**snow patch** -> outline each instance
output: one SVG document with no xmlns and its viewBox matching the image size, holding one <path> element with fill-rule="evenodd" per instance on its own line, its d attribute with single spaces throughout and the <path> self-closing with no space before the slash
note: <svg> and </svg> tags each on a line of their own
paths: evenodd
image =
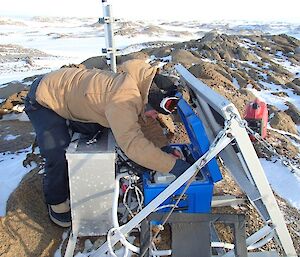
<svg viewBox="0 0 300 257">
<path fill-rule="evenodd" d="M 27 168 L 23 167 L 23 161 L 26 157 L 26 154 L 31 151 L 30 147 L 20 151 L 19 153 L 2 153 L 0 156 L 0 217 L 5 216 L 6 212 L 6 204 L 8 199 L 10 195 L 17 187 L 24 176 L 26 174 L 36 166 L 27 167 Z"/>
<path fill-rule="evenodd" d="M 269 161 L 261 157 L 260 161 L 263 168 L 270 184 L 274 191 L 281 197 L 287 200 L 291 205 L 300 210 L 300 199 L 299 195 L 300 189 L 300 178 L 291 172 L 287 167 L 283 166 L 279 160 L 276 162 Z"/>
<path fill-rule="evenodd" d="M 234 86 L 238 89 L 240 89 L 240 86 L 236 78 L 234 77 L 233 76 L 233 81 L 232 82 Z"/>
<path fill-rule="evenodd" d="M 25 121 L 29 121 L 29 119 L 26 113 L 24 112 L 20 113 L 11 113 L 3 115 L 2 120 L 14 120 Z"/>
<path fill-rule="evenodd" d="M 262 89 L 259 91 L 249 86 L 247 87 L 249 91 L 250 91 L 257 97 L 259 97 L 264 100 L 267 104 L 272 105 L 279 109 L 279 110 L 284 111 L 288 109 L 288 108 L 285 103 L 286 102 L 290 102 L 300 110 L 300 96 L 295 94 L 294 93 L 292 89 L 283 89 L 281 85 L 271 84 L 273 83 L 268 83 L 263 81 L 259 81 L 260 84 L 263 85 L 265 89 Z M 275 93 L 279 93 L 282 92 L 286 94 L 288 96 L 284 97 L 272 94 Z"/>
<path fill-rule="evenodd" d="M 4 138 L 4 140 L 9 141 L 14 140 L 20 136 L 21 135 L 14 135 L 8 134 L 10 135 L 6 135 Z"/>
</svg>

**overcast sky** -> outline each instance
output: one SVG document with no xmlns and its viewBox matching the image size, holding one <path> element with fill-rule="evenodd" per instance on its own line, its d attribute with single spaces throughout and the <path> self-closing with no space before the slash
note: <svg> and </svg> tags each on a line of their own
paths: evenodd
<svg viewBox="0 0 300 257">
<path fill-rule="evenodd" d="M 247 1 L 239 0 L 151 0 L 144 1 L 142 0 L 111 0 L 114 16 L 118 18 L 145 19 L 176 20 L 239 20 L 284 21 L 300 22 L 300 0 L 286 0 L 282 1 L 268 0 L 251 0 Z M 102 5 L 101 0 L 84 0 L 80 1 L 72 0 L 4 0 L 1 4 L 0 15 L 5 16 L 30 16 L 34 15 L 51 16 L 84 16 L 97 17 L 102 16 Z"/>
</svg>

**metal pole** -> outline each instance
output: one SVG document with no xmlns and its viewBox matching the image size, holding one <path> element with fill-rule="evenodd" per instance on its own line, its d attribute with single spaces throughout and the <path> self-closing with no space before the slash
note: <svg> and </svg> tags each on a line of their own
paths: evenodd
<svg viewBox="0 0 300 257">
<path fill-rule="evenodd" d="M 102 52 L 107 54 L 106 55 L 107 63 L 110 67 L 113 72 L 116 72 L 116 51 L 114 43 L 114 37 L 113 24 L 115 20 L 112 16 L 112 10 L 111 5 L 107 3 L 107 0 L 102 0 L 103 14 L 103 18 L 100 18 L 99 21 L 100 23 L 104 24 L 104 29 L 106 45 L 106 49 L 102 49 Z"/>
</svg>

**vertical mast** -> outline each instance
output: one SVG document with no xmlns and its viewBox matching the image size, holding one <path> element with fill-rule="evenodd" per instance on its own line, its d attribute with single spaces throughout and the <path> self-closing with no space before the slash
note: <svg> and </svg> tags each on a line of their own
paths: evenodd
<svg viewBox="0 0 300 257">
<path fill-rule="evenodd" d="M 108 64 L 113 72 L 116 72 L 116 51 L 114 43 L 114 37 L 113 24 L 116 20 L 112 17 L 112 10 L 111 5 L 106 1 L 108 0 L 102 0 L 103 13 L 103 17 L 99 19 L 99 23 L 104 24 L 104 30 L 105 36 L 106 46 L 107 47 L 102 49 L 102 53 L 106 53 L 107 64 Z"/>
</svg>

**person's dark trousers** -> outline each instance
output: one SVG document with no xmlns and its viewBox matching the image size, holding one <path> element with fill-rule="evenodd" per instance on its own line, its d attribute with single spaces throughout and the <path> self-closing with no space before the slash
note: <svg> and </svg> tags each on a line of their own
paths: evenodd
<svg viewBox="0 0 300 257">
<path fill-rule="evenodd" d="M 29 118 L 33 126 L 36 133 L 38 145 L 39 145 L 41 155 L 45 158 L 45 170 L 43 180 L 43 189 L 46 203 L 48 204 L 55 205 L 64 202 L 69 196 L 68 170 L 68 166 L 65 153 L 68 146 L 71 140 L 66 120 L 53 111 L 40 105 L 36 100 L 35 93 L 41 78 L 37 78 L 32 84 L 29 92 L 25 100 L 25 111 Z M 89 127 L 93 128 L 101 125 L 91 123 L 74 122 L 78 123 L 77 130 L 83 129 L 87 131 Z"/>
</svg>

